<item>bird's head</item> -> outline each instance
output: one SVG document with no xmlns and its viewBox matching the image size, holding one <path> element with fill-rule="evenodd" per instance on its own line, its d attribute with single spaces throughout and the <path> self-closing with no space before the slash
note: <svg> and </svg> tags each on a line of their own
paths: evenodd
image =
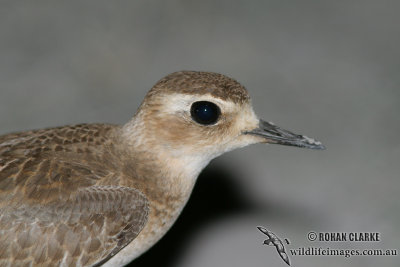
<svg viewBox="0 0 400 267">
<path fill-rule="evenodd" d="M 324 149 L 321 143 L 302 135 L 295 134 L 258 118 L 253 110 L 247 90 L 239 83 L 233 79 L 221 74 L 206 72 L 183 71 L 170 74 L 162 79 L 149 91 L 137 113 L 126 129 L 133 132 L 133 137 L 137 143 L 149 147 L 156 147 L 161 151 L 166 151 L 172 157 L 182 157 L 194 159 L 198 159 L 206 164 L 213 158 L 234 149 L 257 143 L 271 143 L 317 149 Z"/>
</svg>

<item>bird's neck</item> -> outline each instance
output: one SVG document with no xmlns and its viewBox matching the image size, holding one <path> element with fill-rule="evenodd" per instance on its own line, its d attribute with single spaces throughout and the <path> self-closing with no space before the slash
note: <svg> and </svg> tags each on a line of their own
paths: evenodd
<svg viewBox="0 0 400 267">
<path fill-rule="evenodd" d="M 181 212 L 188 200 L 193 188 L 198 175 L 209 161 L 202 161 L 196 158 L 184 157 L 167 149 L 145 134 L 141 123 L 133 121 L 118 129 L 116 146 L 115 152 L 120 154 L 121 162 L 116 164 L 120 166 L 121 178 L 119 184 L 122 186 L 132 187 L 141 191 L 149 201 L 150 207 L 150 211 L 147 223 L 138 237 L 113 258 L 110 261 L 106 266 L 122 265 L 126 264 L 146 251 L 164 235 L 173 224 Z"/>
<path fill-rule="evenodd" d="M 165 198 L 174 199 L 179 202 L 186 202 L 192 190 L 198 175 L 209 162 L 211 158 L 188 154 L 183 151 L 179 151 L 164 144 L 157 139 L 157 134 L 145 128 L 145 124 L 141 121 L 139 116 L 136 116 L 128 123 L 122 127 L 122 143 L 124 147 L 124 151 L 128 154 L 128 160 L 125 164 L 125 173 L 131 173 L 131 177 L 139 188 L 143 190 L 145 194 L 152 198 L 153 194 L 155 199 Z"/>
</svg>

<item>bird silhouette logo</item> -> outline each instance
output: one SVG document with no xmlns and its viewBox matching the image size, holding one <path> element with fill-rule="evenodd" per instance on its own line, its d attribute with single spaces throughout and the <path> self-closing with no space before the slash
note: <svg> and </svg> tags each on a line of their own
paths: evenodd
<svg viewBox="0 0 400 267">
<path fill-rule="evenodd" d="M 264 240 L 263 244 L 266 245 L 275 246 L 276 249 L 278 253 L 284 262 L 290 266 L 290 262 L 289 257 L 285 249 L 285 247 L 281 239 L 274 234 L 274 233 L 263 227 L 259 226 L 257 227 L 259 231 L 268 236 L 268 239 Z M 289 240 L 287 239 L 285 239 L 286 243 L 289 244 Z"/>
</svg>

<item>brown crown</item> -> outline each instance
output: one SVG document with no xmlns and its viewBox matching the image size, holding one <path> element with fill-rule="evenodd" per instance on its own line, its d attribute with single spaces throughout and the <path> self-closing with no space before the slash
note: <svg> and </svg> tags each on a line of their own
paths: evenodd
<svg viewBox="0 0 400 267">
<path fill-rule="evenodd" d="M 181 71 L 170 74 L 158 81 L 148 93 L 147 97 L 151 97 L 154 95 L 162 93 L 178 93 L 200 95 L 209 94 L 223 100 L 229 100 L 235 103 L 244 103 L 249 101 L 249 96 L 246 89 L 237 81 L 224 75 L 216 73 L 208 72 L 186 71 Z"/>
</svg>

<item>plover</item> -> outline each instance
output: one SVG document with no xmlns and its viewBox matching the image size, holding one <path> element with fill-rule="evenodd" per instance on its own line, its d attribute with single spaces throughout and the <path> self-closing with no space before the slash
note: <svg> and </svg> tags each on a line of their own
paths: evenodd
<svg viewBox="0 0 400 267">
<path fill-rule="evenodd" d="M 317 149 L 323 149 L 321 143 L 307 137 L 284 130 L 271 123 L 258 119 L 254 112 L 246 89 L 235 80 L 220 74 L 207 72 L 182 71 L 168 75 L 154 85 L 131 120 L 122 126 L 106 124 L 84 124 L 16 133 L 0 136 L 0 266 L 121 266 L 130 262 L 150 248 L 168 231 L 182 210 L 190 195 L 199 173 L 212 159 L 226 152 L 255 143 L 271 143 Z"/>
</svg>

